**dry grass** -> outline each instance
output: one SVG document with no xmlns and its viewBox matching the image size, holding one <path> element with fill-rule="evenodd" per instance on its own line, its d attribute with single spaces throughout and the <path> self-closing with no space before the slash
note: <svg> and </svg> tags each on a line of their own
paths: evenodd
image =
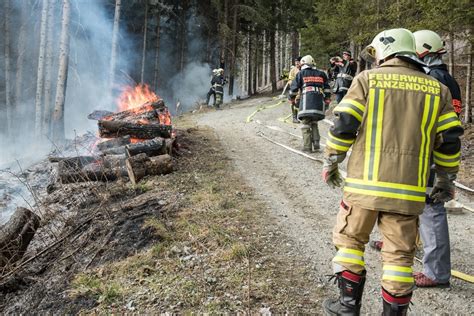
<svg viewBox="0 0 474 316">
<path fill-rule="evenodd" d="M 258 312 L 262 306 L 271 306 L 273 311 L 281 312 L 292 311 L 315 311 L 319 292 L 312 290 L 309 296 L 300 294 L 310 289 L 309 272 L 298 259 L 287 257 L 283 241 L 269 233 L 268 224 L 264 206 L 256 200 L 220 150 L 216 137 L 208 130 L 194 129 L 190 135 L 185 135 L 193 154 L 179 159 L 178 171 L 166 177 L 149 178 L 144 186 L 146 191 L 167 188 L 170 194 L 178 197 L 163 218 L 149 218 L 144 221 L 142 229 L 150 229 L 160 239 L 154 245 L 121 261 L 101 266 L 76 277 L 71 285 L 70 297 L 86 296 L 97 300 L 96 312 L 125 311 L 130 310 L 144 312 L 250 312 Z"/>
</svg>

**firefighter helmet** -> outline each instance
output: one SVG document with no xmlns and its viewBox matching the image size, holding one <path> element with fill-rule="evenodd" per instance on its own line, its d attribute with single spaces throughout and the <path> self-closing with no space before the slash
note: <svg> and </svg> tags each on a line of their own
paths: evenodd
<svg viewBox="0 0 474 316">
<path fill-rule="evenodd" d="M 397 54 L 406 56 L 408 55 L 412 55 L 416 56 L 415 41 L 413 34 L 409 30 L 401 28 L 393 29 L 383 31 L 375 36 L 371 44 L 364 49 L 364 54 L 371 62 L 382 60 L 386 58 Z"/>
<path fill-rule="evenodd" d="M 438 34 L 430 30 L 421 30 L 413 33 L 415 38 L 416 46 L 416 51 L 419 57 L 422 58 L 430 53 L 443 54 L 447 52 L 444 46 L 445 44 L 444 42 Z"/>
<path fill-rule="evenodd" d="M 224 73 L 224 69 L 223 68 L 219 68 L 218 70 L 217 68 L 217 73 L 219 74 L 223 74 Z"/>
<path fill-rule="evenodd" d="M 213 69 L 212 72 L 213 75 L 216 75 L 218 73 L 218 69 Z"/>
<path fill-rule="evenodd" d="M 304 65 L 313 66 L 315 63 L 313 57 L 311 55 L 307 55 L 303 57 L 302 56 L 300 63 L 302 64 L 300 65 Z"/>
</svg>

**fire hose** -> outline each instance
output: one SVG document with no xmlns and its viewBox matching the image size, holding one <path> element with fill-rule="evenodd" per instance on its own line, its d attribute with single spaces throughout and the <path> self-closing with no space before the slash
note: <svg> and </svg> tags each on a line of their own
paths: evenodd
<svg viewBox="0 0 474 316">
<path fill-rule="evenodd" d="M 246 118 L 246 123 L 248 123 L 252 121 L 254 116 L 259 112 L 263 110 L 274 108 L 280 105 L 286 101 L 282 100 L 277 103 L 272 105 L 266 106 L 265 105 L 263 106 L 258 107 L 255 111 Z"/>
<path fill-rule="evenodd" d="M 309 159 L 318 162 L 322 164 L 324 160 L 316 158 L 310 155 L 298 150 L 291 147 L 278 142 L 266 136 L 265 136 L 263 132 L 259 131 L 257 135 L 270 142 L 286 149 L 292 152 Z M 463 280 L 470 283 L 474 283 L 474 276 L 455 270 L 451 270 L 451 275 L 456 278 Z M 346 178 L 347 174 L 344 170 L 340 170 L 340 172 L 343 178 Z M 422 263 L 421 259 L 420 259 L 416 257 L 415 258 L 418 262 Z M 261 124 L 258 120 L 257 124 L 258 123 L 266 127 L 268 126 Z"/>
</svg>

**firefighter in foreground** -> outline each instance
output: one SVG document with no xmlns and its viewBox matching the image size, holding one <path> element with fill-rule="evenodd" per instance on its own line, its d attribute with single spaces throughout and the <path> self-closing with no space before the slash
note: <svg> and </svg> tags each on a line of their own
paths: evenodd
<svg viewBox="0 0 474 316">
<path fill-rule="evenodd" d="M 341 186 L 342 180 L 337 165 L 343 161 L 350 146 L 352 151 L 348 164 L 343 198 L 333 232 L 333 241 L 338 251 L 333 260 L 334 270 L 340 291 L 340 298 L 324 300 L 323 307 L 328 315 L 359 315 L 366 274 L 363 249 L 376 222 L 384 242 L 382 254 L 383 262 L 382 290 L 383 306 L 383 315 L 406 315 L 414 286 L 414 281 L 412 269 L 418 225 L 418 217 L 425 205 L 425 195 L 430 166 L 429 159 L 434 149 L 436 169 L 436 179 L 431 198 L 435 201 L 446 201 L 452 198 L 453 184 L 459 163 L 461 124 L 451 105 L 450 91 L 433 78 L 425 74 L 416 55 L 414 35 L 406 29 L 392 29 L 379 33 L 364 51 L 381 67 L 363 72 L 356 77 L 346 96 L 334 110 L 336 117 L 335 125 L 330 129 L 326 148 L 322 175 L 325 182 L 331 187 Z"/>
<path fill-rule="evenodd" d="M 294 104 L 298 92 L 301 96 L 299 106 L 298 119 L 302 121 L 303 151 L 310 152 L 315 151 L 320 149 L 320 136 L 318 128 L 318 121 L 324 119 L 327 106 L 330 102 L 330 89 L 326 74 L 318 69 L 314 68 L 314 60 L 310 54 L 301 58 L 301 69 L 292 82 L 290 89 L 291 93 L 290 98 Z"/>
<path fill-rule="evenodd" d="M 435 170 L 431 169 L 428 185 L 426 204 L 422 214 L 420 216 L 420 233 L 423 244 L 423 272 L 418 272 L 414 274 L 415 285 L 418 287 L 449 287 L 449 282 L 451 275 L 450 244 L 447 213 L 443 202 L 435 202 L 429 196 L 433 189 L 435 174 Z M 459 85 L 449 73 L 447 67 L 442 61 L 442 57 L 446 52 L 443 41 L 437 33 L 429 30 L 422 30 L 414 33 L 416 44 L 416 49 L 418 57 L 427 65 L 426 72 L 443 84 L 448 87 L 452 97 L 452 104 L 455 112 L 459 116 L 462 110 L 461 95 Z M 444 164 L 448 167 L 455 166 L 459 164 L 458 160 L 451 162 L 444 162 L 435 155 L 434 157 L 439 163 Z M 382 241 L 376 241 L 371 243 L 375 249 L 380 251 L 383 247 Z"/>
<path fill-rule="evenodd" d="M 289 93 L 289 98 L 292 112 L 293 122 L 294 123 L 300 123 L 297 117 L 300 98 L 300 94 L 297 94 L 295 98 L 292 99 L 292 94 L 291 89 Z M 301 66 L 300 61 L 301 61 L 301 57 L 297 57 L 294 62 L 295 63 L 293 67 L 291 69 L 288 76 L 288 84 L 290 87 L 296 76 L 300 70 Z"/>
</svg>

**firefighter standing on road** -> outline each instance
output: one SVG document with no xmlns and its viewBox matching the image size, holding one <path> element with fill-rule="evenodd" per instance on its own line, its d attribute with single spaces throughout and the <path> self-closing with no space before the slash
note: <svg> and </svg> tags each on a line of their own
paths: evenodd
<svg viewBox="0 0 474 316">
<path fill-rule="evenodd" d="M 293 121 L 293 123 L 300 123 L 297 117 L 300 98 L 300 95 L 298 94 L 293 98 L 292 99 L 293 96 L 291 90 L 290 91 L 288 96 L 290 101 L 292 113 Z M 291 88 L 291 85 L 296 76 L 300 70 L 301 66 L 300 61 L 301 61 L 301 57 L 297 57 L 295 60 L 294 65 L 291 69 L 288 76 L 288 84 Z"/>
<path fill-rule="evenodd" d="M 218 71 L 218 69 L 213 69 L 212 72 L 211 83 L 211 87 L 208 92 L 207 94 L 206 101 L 206 105 L 209 106 L 210 97 L 213 96 L 214 98 L 214 103 L 215 105 L 216 96 L 215 91 L 213 87 L 213 84 L 216 79 L 215 79 L 217 75 Z"/>
<path fill-rule="evenodd" d="M 420 233 L 423 244 L 423 272 L 414 273 L 415 286 L 419 287 L 449 287 L 449 282 L 451 275 L 450 244 L 447 216 L 446 210 L 442 201 L 435 202 L 429 196 L 433 189 L 435 174 L 435 170 L 431 169 L 428 185 L 426 204 L 422 214 L 420 216 Z M 428 67 L 425 69 L 427 73 L 449 88 L 452 98 L 452 104 L 455 112 L 459 115 L 461 112 L 461 94 L 459 86 L 455 80 L 449 73 L 446 66 L 442 60 L 442 55 L 446 53 L 443 41 L 437 33 L 427 30 L 422 30 L 414 33 L 416 44 L 416 50 L 418 55 Z M 440 163 L 448 167 L 456 166 L 460 163 L 458 159 L 451 162 L 444 162 L 435 155 L 434 158 Z M 371 243 L 375 249 L 380 251 L 383 247 L 383 242 L 376 241 Z"/>
<path fill-rule="evenodd" d="M 453 181 L 458 170 L 460 143 L 459 137 L 463 131 L 459 120 L 452 107 L 449 90 L 424 72 L 416 55 L 414 35 L 406 29 L 392 29 L 379 33 L 365 51 L 379 63 L 379 68 L 363 72 L 357 76 L 347 94 L 334 111 L 337 118 L 329 133 L 322 176 L 325 182 L 332 187 L 342 185 L 342 179 L 338 171 L 338 163 L 342 162 L 352 145 L 352 152 L 348 162 L 344 193 L 333 234 L 333 241 L 338 251 L 333 260 L 334 268 L 340 291 L 340 298 L 325 300 L 323 304 L 325 312 L 330 315 L 359 315 L 366 274 L 364 258 L 364 249 L 374 225 L 378 223 L 379 230 L 383 237 L 383 272 L 382 281 L 383 315 L 405 315 L 412 295 L 414 281 L 412 269 L 418 225 L 418 216 L 424 208 L 426 187 L 429 170 L 429 159 L 433 151 L 440 160 L 435 160 L 437 175 L 431 199 L 445 201 L 452 199 Z M 447 162 L 454 164 L 447 167 Z"/>
<path fill-rule="evenodd" d="M 324 119 L 327 106 L 330 102 L 330 89 L 327 77 L 324 72 L 314 68 L 314 60 L 309 54 L 301 59 L 301 69 L 293 80 L 290 88 L 292 95 L 292 100 L 296 99 L 296 94 L 300 93 L 301 97 L 299 105 L 298 119 L 302 121 L 303 151 L 310 152 L 314 150 L 319 150 L 320 146 L 319 142 L 320 138 L 318 127 L 318 121 Z"/>
<path fill-rule="evenodd" d="M 338 104 L 345 95 L 350 87 L 353 79 L 357 71 L 357 63 L 352 59 L 350 51 L 343 51 L 343 61 L 335 60 L 335 65 L 337 65 L 338 69 L 334 87 L 333 86 L 333 91 L 336 95 L 336 100 Z"/>
</svg>

